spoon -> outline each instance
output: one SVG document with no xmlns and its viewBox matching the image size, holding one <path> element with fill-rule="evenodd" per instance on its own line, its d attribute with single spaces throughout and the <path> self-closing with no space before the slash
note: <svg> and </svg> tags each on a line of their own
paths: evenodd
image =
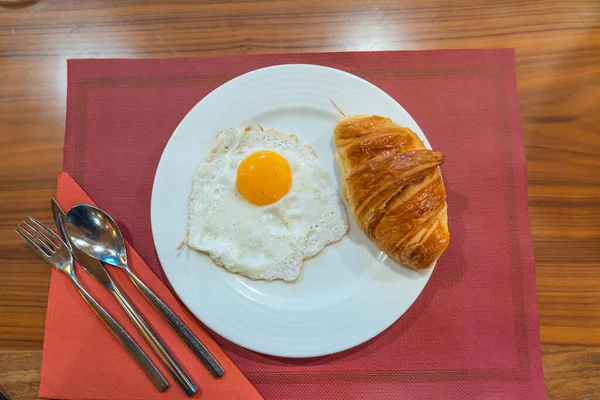
<svg viewBox="0 0 600 400">
<path fill-rule="evenodd" d="M 61 271 L 68 275 L 86 301 L 110 331 L 134 359 L 152 382 L 159 392 L 164 392 L 170 385 L 147 355 L 116 320 L 82 287 L 75 275 L 73 262 L 68 265 L 60 266 L 54 265 Z M 65 213 L 53 197 L 51 203 L 57 230 L 59 235 L 74 259 L 89 273 L 102 284 L 106 285 L 124 308 L 127 314 L 133 318 L 132 320 L 137 328 L 136 312 L 134 307 L 130 305 L 125 296 L 120 291 L 116 284 L 110 277 L 100 262 L 90 257 L 71 245 L 71 241 L 65 232 L 64 225 Z"/>
<path fill-rule="evenodd" d="M 90 262 L 82 264 L 87 271 L 113 294 L 144 338 L 148 343 L 165 367 L 187 395 L 191 397 L 197 392 L 197 388 L 181 365 L 161 339 L 147 322 L 124 295 L 101 264 L 95 260 L 97 266 Z M 112 249 L 107 250 L 104 258 L 96 257 L 101 251 L 101 243 L 106 240 L 103 230 L 98 229 L 98 225 L 107 229 L 108 225 L 103 220 L 92 214 L 88 215 L 90 222 L 100 224 L 96 225 L 88 224 L 80 229 L 68 222 L 70 216 L 81 216 L 81 214 L 68 212 L 64 226 L 75 250 L 79 249 L 83 256 L 92 257 L 101 261 L 118 260 L 118 253 Z M 90 234 L 89 241 L 85 241 L 86 237 Z M 99 244 L 92 244 L 96 239 Z M 89 252 L 90 247 L 96 252 Z M 111 237 L 115 235 L 110 233 Z"/>
<path fill-rule="evenodd" d="M 80 204 L 70 209 L 66 217 L 66 229 L 74 244 L 85 253 L 94 258 L 105 263 L 123 269 L 147 300 L 199 359 L 215 378 L 221 377 L 225 371 L 220 364 L 205 346 L 163 301 L 137 277 L 128 265 L 125 242 L 118 226 L 112 217 L 99 208 L 90 205 Z"/>
</svg>

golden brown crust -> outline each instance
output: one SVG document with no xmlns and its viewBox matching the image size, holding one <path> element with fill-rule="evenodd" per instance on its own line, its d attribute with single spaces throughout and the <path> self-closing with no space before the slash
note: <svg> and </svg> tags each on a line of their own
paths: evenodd
<svg viewBox="0 0 600 400">
<path fill-rule="evenodd" d="M 382 251 L 397 262 L 415 269 L 429 268 L 448 246 L 449 238 L 447 218 L 446 196 L 439 167 L 444 160 L 443 153 L 426 149 L 422 142 L 414 132 L 393 122 L 388 118 L 377 116 L 349 116 L 340 121 L 333 132 L 336 149 L 336 158 L 341 169 L 343 193 L 358 225 Z"/>
</svg>

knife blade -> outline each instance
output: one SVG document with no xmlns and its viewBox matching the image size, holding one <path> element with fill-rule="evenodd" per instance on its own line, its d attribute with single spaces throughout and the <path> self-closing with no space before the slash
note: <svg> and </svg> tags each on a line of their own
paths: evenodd
<svg viewBox="0 0 600 400">
<path fill-rule="evenodd" d="M 85 270 L 103 285 L 112 285 L 113 281 L 99 261 L 93 258 L 77 248 L 73 243 L 70 237 L 66 233 L 64 226 L 65 222 L 65 213 L 53 197 L 51 200 L 52 209 L 55 223 L 61 237 L 72 252 L 74 258 Z"/>
</svg>

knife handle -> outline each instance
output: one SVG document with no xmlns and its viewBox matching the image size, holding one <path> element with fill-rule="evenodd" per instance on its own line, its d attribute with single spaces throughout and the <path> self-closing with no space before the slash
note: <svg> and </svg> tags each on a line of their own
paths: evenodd
<svg viewBox="0 0 600 400">
<path fill-rule="evenodd" d="M 86 290 L 73 275 L 72 280 L 82 297 L 112 334 L 127 351 L 130 355 L 137 363 L 159 392 L 164 392 L 169 386 L 169 384 L 161 373 L 144 352 L 122 327 Z"/>
<path fill-rule="evenodd" d="M 186 372 L 161 339 L 131 303 L 127 297 L 121 291 L 115 284 L 112 292 L 138 330 L 169 372 L 189 398 L 197 392 L 197 388 Z"/>
<path fill-rule="evenodd" d="M 218 378 L 222 377 L 225 371 L 221 365 L 206 347 L 169 307 L 149 288 L 132 272 L 130 268 L 126 268 L 125 270 L 136 286 L 156 311 L 164 319 L 183 341 L 194 353 L 214 377 Z"/>
</svg>

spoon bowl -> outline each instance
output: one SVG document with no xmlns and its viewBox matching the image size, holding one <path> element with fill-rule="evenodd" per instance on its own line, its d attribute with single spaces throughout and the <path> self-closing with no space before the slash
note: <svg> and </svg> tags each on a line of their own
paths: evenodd
<svg viewBox="0 0 600 400">
<path fill-rule="evenodd" d="M 91 205 L 85 204 L 80 204 L 70 209 L 66 215 L 66 220 L 65 229 L 75 245 L 86 254 L 103 262 L 121 268 L 127 268 L 127 259 L 125 242 L 118 226 L 112 217 L 102 210 Z"/>
</svg>

